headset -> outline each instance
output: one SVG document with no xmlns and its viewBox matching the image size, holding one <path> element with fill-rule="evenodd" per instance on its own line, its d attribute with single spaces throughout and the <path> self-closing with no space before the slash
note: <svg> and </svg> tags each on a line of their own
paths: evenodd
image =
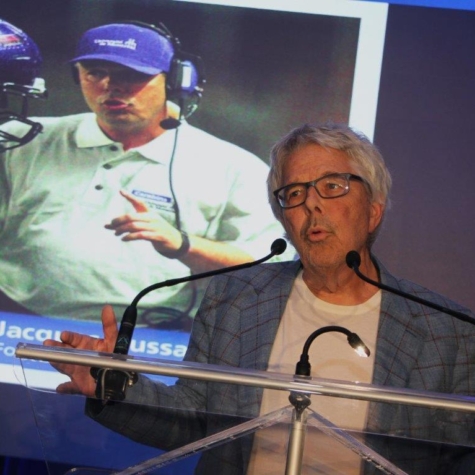
<svg viewBox="0 0 475 475">
<path fill-rule="evenodd" d="M 116 24 L 130 24 L 149 29 L 155 32 L 171 43 L 174 52 L 169 70 L 166 74 L 166 93 L 167 99 L 177 104 L 180 109 L 180 120 L 189 118 L 197 109 L 201 100 L 206 81 L 203 60 L 198 56 L 182 51 L 180 40 L 175 36 L 171 32 L 163 23 L 159 23 L 158 26 L 140 21 L 117 21 Z M 165 119 L 165 128 L 168 129 L 176 128 L 179 124 L 175 119 Z M 72 72 L 75 83 L 79 83 L 79 75 L 76 67 L 73 65 Z"/>
<path fill-rule="evenodd" d="M 180 121 L 189 118 L 197 109 L 203 94 L 205 79 L 204 65 L 200 57 L 182 51 L 180 42 L 162 22 L 157 26 L 137 21 L 123 21 L 127 23 L 148 28 L 165 38 L 172 44 L 174 54 L 171 62 L 170 69 L 166 76 L 166 83 L 167 99 L 177 103 L 180 109 L 180 115 L 178 120 L 170 117 L 161 121 L 161 127 L 167 130 L 176 129 L 173 150 L 170 158 L 169 173 L 169 184 L 173 198 L 176 228 L 182 233 L 183 239 L 187 238 L 187 234 L 183 233 L 181 219 L 180 209 L 174 189 L 173 178 L 173 166 L 178 139 Z M 186 310 L 181 311 L 167 307 L 161 307 L 144 312 L 142 319 L 148 326 L 160 329 L 183 329 L 190 325 L 190 313 L 193 309 L 197 298 L 196 282 L 191 282 L 189 286 L 191 294 Z M 169 317 L 163 321 L 156 322 L 153 316 L 154 311 Z"/>
</svg>

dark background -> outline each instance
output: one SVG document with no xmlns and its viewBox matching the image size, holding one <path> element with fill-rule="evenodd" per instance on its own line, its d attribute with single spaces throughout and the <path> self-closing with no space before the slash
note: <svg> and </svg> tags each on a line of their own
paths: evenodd
<svg viewBox="0 0 475 475">
<path fill-rule="evenodd" d="M 393 177 L 392 209 L 387 213 L 385 226 L 375 250 L 391 270 L 399 276 L 408 278 L 457 300 L 475 310 L 475 71 L 475 12 L 390 5 L 374 141 L 385 156 Z"/>
</svg>

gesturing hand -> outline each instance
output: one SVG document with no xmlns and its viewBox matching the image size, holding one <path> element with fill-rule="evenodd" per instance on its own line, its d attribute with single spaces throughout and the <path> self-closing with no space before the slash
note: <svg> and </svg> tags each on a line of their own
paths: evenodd
<svg viewBox="0 0 475 475">
<path fill-rule="evenodd" d="M 118 333 L 117 322 L 112 307 L 107 304 L 102 311 L 102 322 L 104 338 L 96 338 L 86 335 L 68 331 L 63 331 L 60 336 L 61 342 L 49 339 L 44 341 L 45 346 L 68 348 L 112 353 L 114 348 Z M 66 375 L 72 380 L 61 384 L 56 389 L 58 393 L 73 394 L 82 394 L 90 397 L 94 396 L 96 384 L 90 373 L 90 367 L 63 363 L 51 363 L 54 368 L 61 373 Z"/>
<path fill-rule="evenodd" d="M 106 229 L 114 230 L 117 236 L 123 236 L 122 241 L 146 240 L 152 243 L 155 249 L 159 252 L 173 251 L 180 248 L 182 241 L 182 235 L 178 230 L 157 213 L 152 211 L 148 208 L 147 204 L 137 198 L 133 195 L 125 191 L 120 191 L 121 195 L 133 206 L 135 212 L 122 215 L 111 220 L 111 222 L 105 225 Z"/>
</svg>

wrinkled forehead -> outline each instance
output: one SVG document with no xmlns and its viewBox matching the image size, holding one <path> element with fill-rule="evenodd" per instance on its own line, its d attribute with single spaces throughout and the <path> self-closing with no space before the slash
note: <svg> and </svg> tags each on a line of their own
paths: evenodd
<svg viewBox="0 0 475 475">
<path fill-rule="evenodd" d="M 353 173 L 357 174 L 359 170 L 355 163 L 348 154 L 344 151 L 312 143 L 301 146 L 289 153 L 284 162 L 282 172 L 283 184 L 299 181 L 310 181 L 331 173 Z"/>
</svg>

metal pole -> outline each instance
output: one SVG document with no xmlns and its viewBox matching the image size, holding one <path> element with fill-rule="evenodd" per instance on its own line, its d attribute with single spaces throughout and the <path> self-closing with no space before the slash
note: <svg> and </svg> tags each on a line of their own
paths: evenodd
<svg viewBox="0 0 475 475">
<path fill-rule="evenodd" d="M 289 399 L 294 407 L 292 419 L 292 424 L 287 453 L 286 470 L 284 475 L 300 475 L 301 471 L 304 447 L 307 422 L 307 408 L 310 404 L 310 398 L 307 394 L 291 392 Z"/>
</svg>

